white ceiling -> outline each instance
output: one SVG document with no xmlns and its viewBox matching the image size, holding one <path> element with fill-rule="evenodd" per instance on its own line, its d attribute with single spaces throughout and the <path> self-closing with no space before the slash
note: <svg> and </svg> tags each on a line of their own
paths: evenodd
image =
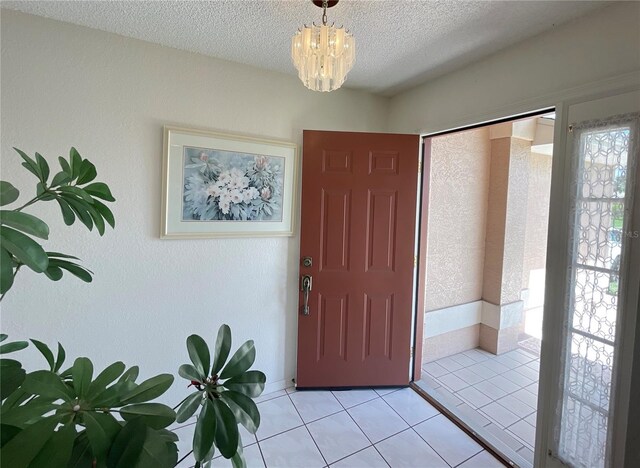
<svg viewBox="0 0 640 468">
<path fill-rule="evenodd" d="M 356 62 L 344 86 L 390 95 L 478 60 L 512 44 L 554 28 L 560 24 L 599 8 L 606 2 L 582 1 L 536 1 L 370 0 L 341 0 L 337 6 L 328 10 L 329 21 L 345 26 L 353 32 L 356 40 Z M 321 11 L 308 0 L 141 1 L 3 1 L 2 7 L 73 23 L 155 43 L 272 70 L 295 74 L 290 57 L 290 38 L 300 25 L 320 20 Z"/>
</svg>

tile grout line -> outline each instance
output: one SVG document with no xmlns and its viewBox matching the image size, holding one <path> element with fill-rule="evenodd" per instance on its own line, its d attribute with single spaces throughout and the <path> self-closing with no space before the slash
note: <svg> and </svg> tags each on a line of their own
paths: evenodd
<svg viewBox="0 0 640 468">
<path fill-rule="evenodd" d="M 510 370 L 516 370 L 514 369 L 510 369 L 500 374 L 496 374 L 496 375 L 478 382 L 475 384 L 470 384 L 456 391 L 447 386 L 444 382 L 440 381 L 440 377 L 435 377 L 430 374 L 426 370 L 425 372 L 442 386 L 443 386 L 456 397 L 458 392 L 468 388 L 474 388 L 485 396 L 489 398 L 493 401 L 497 401 L 497 400 L 513 394 L 521 390 L 529 391 L 525 388 L 531 385 L 531 384 L 539 382 L 538 380 L 528 383 L 527 385 L 521 386 L 519 388 L 500 397 L 495 399 L 488 395 L 480 389 L 476 388 L 477 384 L 490 380 L 507 372 Z M 505 377 L 504 377 L 502 377 L 508 380 L 515 385 L 519 385 Z M 515 397 L 524 404 L 528 406 L 530 405 Z M 443 374 L 441 377 L 449 374 Z M 537 407 L 533 410 L 537 411 Z M 463 381 L 467 384 L 469 382 Z M 448 373 L 452 374 L 453 372 Z M 465 402 L 467 401 L 465 398 Z"/>
<path fill-rule="evenodd" d="M 411 430 L 433 450 L 436 454 L 447 466 L 451 467 L 453 465 L 450 465 L 430 443 L 416 431 L 415 427 L 410 427 L 410 431 Z M 438 414 L 441 415 L 440 411 Z"/>
<path fill-rule="evenodd" d="M 330 466 L 332 466 L 352 456 L 364 451 L 365 450 L 369 448 L 373 447 L 373 445 L 367 445 L 367 446 L 358 450 L 357 451 L 347 455 L 333 462 Z"/>
<path fill-rule="evenodd" d="M 531 360 L 525 363 L 520 363 L 512 359 L 519 364 L 499 373 L 496 372 L 494 376 L 484 379 L 476 384 L 470 384 L 456 391 L 454 391 L 448 387 L 445 383 L 440 380 L 441 377 L 452 374 L 465 382 L 468 383 L 456 375 L 454 373 L 460 370 L 469 368 L 479 363 L 478 361 L 450 372 L 447 368 L 440 364 L 438 365 L 448 371 L 438 377 L 432 376 L 427 370 L 423 369 L 434 381 L 451 393 L 451 395 L 459 399 L 476 411 L 480 411 L 482 415 L 487 415 L 486 419 L 506 433 L 522 446 L 519 450 L 523 448 L 527 448 L 533 451 L 536 450 L 521 438 L 511 431 L 509 428 L 522 421 L 530 425 L 532 425 L 524 420 L 537 411 L 537 404 L 536 408 L 532 408 L 532 412 L 521 418 L 503 405 L 498 400 L 508 396 L 512 396 L 526 406 L 531 408 L 528 404 L 521 400 L 517 396 L 513 395 L 523 389 L 536 397 L 538 396 L 535 395 L 526 388 L 534 383 L 539 383 L 539 379 L 524 386 L 520 385 L 519 388 L 500 397 L 495 400 L 480 389 L 476 388 L 477 384 L 489 380 L 498 376 L 501 376 L 513 384 L 518 385 L 503 375 L 511 371 L 517 372 L 517 369 L 524 367 L 535 371 L 535 369 L 531 369 L 528 365 L 532 362 L 539 360 L 539 357 Z M 508 426 L 504 427 L 496 420 L 480 410 L 482 407 L 476 408 L 466 399 L 458 395 L 458 392 L 468 388 L 472 388 L 479 392 L 491 400 L 491 402 L 483 406 L 484 407 L 492 403 L 495 403 L 499 405 L 519 418 Z M 509 367 L 499 361 L 497 361 L 498 363 L 507 367 Z M 484 362 L 492 358 L 488 358 L 480 362 Z M 460 365 L 455 359 L 451 359 L 455 362 Z M 473 370 L 469 369 L 472 373 L 476 373 Z M 520 373 L 524 377 L 528 377 L 525 375 Z M 439 361 L 431 361 L 437 363 Z"/>
<path fill-rule="evenodd" d="M 408 428 L 418 435 L 448 466 L 451 466 L 428 441 L 427 441 L 415 430 L 415 426 L 423 423 L 437 416 L 443 414 L 438 411 L 436 414 L 417 423 L 412 425 L 401 416 L 382 396 L 381 398 L 391 409 L 393 411 L 409 426 Z M 406 430 L 401 431 L 401 432 L 394 434 L 394 436 L 403 432 Z"/>
<path fill-rule="evenodd" d="M 272 438 L 294 429 L 301 427 L 306 424 L 300 415 L 298 411 L 290 397 L 289 399 L 296 410 L 302 422 L 301 424 L 282 431 L 276 433 L 262 439 L 258 440 L 256 434 L 256 442 L 260 442 L 265 441 Z M 376 397 L 370 400 L 364 401 L 348 408 L 351 409 L 364 404 L 372 401 L 381 397 L 376 393 Z M 343 410 L 341 410 L 334 413 L 329 414 L 315 420 L 309 422 L 309 424 L 314 423 L 321 420 L 337 414 Z M 271 401 L 285 396 L 289 396 L 289 392 L 285 395 L 282 395 L 269 400 L 261 401 L 258 405 L 263 403 L 267 401 Z M 336 398 L 341 405 L 345 411 L 347 410 L 341 402 Z"/>
<path fill-rule="evenodd" d="M 265 468 L 268 466 L 266 462 L 266 460 L 263 453 L 262 448 L 259 443 L 258 440 L 256 443 L 258 447 L 259 452 L 262 459 L 263 463 L 265 467 Z M 256 439 L 257 441 L 257 436 Z M 243 449 L 244 451 L 244 448 Z"/>
<path fill-rule="evenodd" d="M 407 424 L 409 428 L 411 428 L 416 425 L 420 424 L 442 413 L 439 412 L 435 415 L 431 416 L 412 425 L 412 424 L 407 421 L 404 417 L 389 404 L 384 397 L 381 397 L 382 399 L 389 407 L 394 412 Z"/>
<path fill-rule="evenodd" d="M 341 405 L 342 405 L 344 409 L 347 414 L 362 433 L 369 442 L 374 449 L 379 455 L 386 464 L 391 468 L 389 463 L 375 445 L 370 438 L 349 412 L 345 406 L 338 400 Z M 371 402 L 377 399 L 383 399 L 376 391 L 372 389 L 377 396 L 377 397 L 373 399 L 366 402 L 365 403 Z M 356 405 L 350 408 L 353 408 L 360 405 Z"/>
<path fill-rule="evenodd" d="M 532 414 L 537 412 L 537 408 L 532 408 L 532 412 L 521 418 L 505 406 L 498 401 L 499 400 L 507 396 L 511 396 L 515 393 L 525 388 L 523 387 L 494 400 L 492 399 L 491 402 L 481 407 L 475 407 L 465 399 L 457 395 L 458 392 L 452 392 L 453 395 L 463 400 L 465 404 L 466 404 L 476 411 L 481 411 L 482 415 L 486 417 L 489 421 L 503 430 L 505 430 L 517 423 L 524 420 Z M 518 418 L 518 419 L 508 426 L 503 426 L 502 424 L 481 409 L 493 403 L 495 403 L 505 409 Z M 487 397 L 491 398 L 479 389 L 475 389 Z M 518 399 L 523 404 L 531 408 L 528 404 Z M 529 446 L 526 442 L 522 442 L 524 446 Z M 521 438 L 517 438 L 516 441 L 521 442 Z M 513 434 L 510 430 L 509 434 Z M 469 388 L 474 386 L 464 387 Z M 530 424 L 526 421 L 527 424 Z"/>
<path fill-rule="evenodd" d="M 324 466 L 327 467 L 329 465 L 325 457 L 307 426 L 307 424 L 302 416 L 299 411 L 289 393 L 287 393 L 287 397 L 288 396 L 291 403 L 301 419 L 306 430 L 314 444 L 318 452 L 321 456 L 325 464 Z M 321 418 L 317 420 L 324 419 L 325 418 Z M 333 396 L 332 392 L 329 393 Z M 336 412 L 335 415 L 340 412 Z M 328 415 L 324 417 L 331 416 Z"/>
</svg>

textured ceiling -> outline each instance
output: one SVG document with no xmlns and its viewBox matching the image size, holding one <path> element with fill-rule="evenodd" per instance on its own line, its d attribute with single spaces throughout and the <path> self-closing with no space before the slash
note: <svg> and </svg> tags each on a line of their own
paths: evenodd
<svg viewBox="0 0 640 468">
<path fill-rule="evenodd" d="M 356 62 L 344 86 L 391 96 L 402 90 L 480 59 L 510 45 L 601 7 L 605 2 L 583 1 L 507 1 L 343 0 L 328 12 L 329 21 L 344 25 L 353 32 L 356 40 Z M 320 21 L 321 11 L 308 0 L 220 0 L 211 2 L 187 1 L 2 1 L 2 7 L 73 23 L 155 43 L 272 70 L 295 74 L 289 53 L 291 36 L 300 24 Z"/>
</svg>

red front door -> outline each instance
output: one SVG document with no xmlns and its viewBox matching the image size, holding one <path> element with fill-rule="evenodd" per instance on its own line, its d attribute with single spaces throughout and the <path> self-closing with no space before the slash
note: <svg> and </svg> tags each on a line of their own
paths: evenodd
<svg viewBox="0 0 640 468">
<path fill-rule="evenodd" d="M 296 383 L 299 388 L 408 385 L 409 381 L 416 205 L 419 151 L 419 135 L 381 134 L 314 131 L 304 131 L 303 152 L 300 267 L 301 286 L 305 275 L 310 283 L 305 309 L 305 294 L 301 291 L 298 324 L 298 354 Z"/>
</svg>

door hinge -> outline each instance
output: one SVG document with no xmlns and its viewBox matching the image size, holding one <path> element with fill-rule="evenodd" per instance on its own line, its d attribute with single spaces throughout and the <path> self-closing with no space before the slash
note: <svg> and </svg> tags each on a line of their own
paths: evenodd
<svg viewBox="0 0 640 468">
<path fill-rule="evenodd" d="M 414 355 L 414 349 L 413 345 L 410 349 L 410 357 L 413 357 Z"/>
<path fill-rule="evenodd" d="M 418 261 L 417 256 L 414 256 L 414 263 L 413 261 L 414 268 L 417 267 Z"/>
<path fill-rule="evenodd" d="M 422 161 L 419 161 L 418 166 L 418 174 L 421 174 L 422 172 Z"/>
</svg>

